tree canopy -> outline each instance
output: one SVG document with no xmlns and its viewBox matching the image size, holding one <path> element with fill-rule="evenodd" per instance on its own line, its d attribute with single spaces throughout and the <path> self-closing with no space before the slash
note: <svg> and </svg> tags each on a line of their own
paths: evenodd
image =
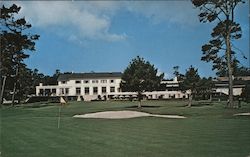
<svg viewBox="0 0 250 157">
<path fill-rule="evenodd" d="M 242 34 L 242 30 L 241 29 L 240 24 L 235 22 L 235 9 L 240 3 L 244 3 L 244 0 L 192 0 L 192 2 L 195 7 L 199 8 L 200 12 L 199 16 L 200 22 L 211 22 L 218 21 L 217 25 L 213 29 L 211 35 L 212 39 L 206 44 L 202 46 L 203 55 L 201 60 L 208 62 L 213 62 L 213 70 L 223 70 L 227 71 L 228 76 L 229 80 L 229 107 L 233 107 L 233 76 L 232 78 L 233 72 L 233 65 L 237 59 L 235 56 L 236 51 L 233 48 L 233 41 L 241 38 Z"/>
<path fill-rule="evenodd" d="M 24 17 L 22 18 L 16 19 L 14 15 L 18 14 L 21 8 L 14 4 L 11 7 L 7 8 L 3 5 L 0 10 L 1 14 L 0 20 L 1 26 L 0 37 L 1 35 L 1 61 L 2 65 L 1 68 L 1 72 L 5 75 L 9 76 L 7 75 L 15 74 L 15 71 L 18 65 L 24 64 L 22 61 L 30 56 L 24 52 L 28 50 L 31 51 L 35 51 L 35 41 L 39 39 L 39 35 L 27 33 L 26 30 L 31 28 L 31 24 L 27 23 Z"/>
<path fill-rule="evenodd" d="M 144 58 L 137 56 L 136 58 L 132 59 L 132 60 L 128 66 L 124 71 L 123 75 L 122 76 L 122 80 L 121 87 L 122 91 L 133 92 L 137 92 L 139 101 L 141 100 L 142 93 L 148 91 L 152 91 L 156 90 L 160 88 L 160 84 L 164 76 L 164 74 L 162 74 L 158 75 L 158 69 L 153 66 L 149 61 L 145 61 Z"/>
<path fill-rule="evenodd" d="M 11 91 L 12 91 L 14 99 L 15 94 L 22 95 L 17 93 L 26 88 L 23 88 L 25 85 L 21 83 L 24 83 L 28 81 L 22 79 L 28 79 L 27 73 L 28 74 L 30 73 L 30 69 L 27 68 L 24 62 L 24 59 L 28 58 L 30 54 L 27 54 L 27 51 L 35 51 L 35 41 L 39 39 L 39 35 L 35 34 L 28 33 L 27 30 L 31 28 L 31 24 L 26 22 L 25 18 L 16 18 L 16 16 L 19 12 L 21 8 L 14 4 L 9 7 L 1 6 L 0 11 L 0 20 L 1 26 L 0 34 L 1 42 L 0 46 L 1 52 L 0 70 L 1 76 L 5 76 L 7 81 L 6 82 L 5 91 Z M 0 80 L 2 81 L 2 77 Z M 2 102 L 2 97 L 1 100 Z"/>
<path fill-rule="evenodd" d="M 189 96 L 189 100 L 190 100 L 188 105 L 190 108 L 192 104 L 192 100 L 195 95 L 199 90 L 200 84 L 200 77 L 198 73 L 198 69 L 196 69 L 192 66 L 190 66 L 187 70 L 185 74 L 186 75 L 183 75 L 182 81 L 180 83 L 180 89 L 185 92 L 189 91 L 190 92 Z"/>
<path fill-rule="evenodd" d="M 176 78 L 177 76 L 177 80 L 181 81 L 184 76 L 184 75 L 179 72 L 179 68 L 181 67 L 177 66 L 174 66 L 173 69 L 174 70 L 173 74 Z"/>
</svg>

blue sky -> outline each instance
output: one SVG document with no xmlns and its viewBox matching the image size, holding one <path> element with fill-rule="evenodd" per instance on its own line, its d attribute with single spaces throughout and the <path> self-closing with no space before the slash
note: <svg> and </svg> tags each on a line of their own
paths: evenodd
<svg viewBox="0 0 250 157">
<path fill-rule="evenodd" d="M 212 29 L 216 23 L 200 23 L 198 17 L 199 10 L 194 8 L 190 1 L 90 1 L 24 1 L 15 3 L 22 6 L 21 15 L 25 17 L 32 25 L 31 31 L 40 35 L 40 39 L 36 44 L 36 52 L 29 52 L 30 58 L 25 61 L 30 68 L 37 68 L 40 72 L 51 75 L 59 68 L 62 72 L 72 71 L 75 72 L 88 72 L 92 71 L 99 72 L 123 71 L 132 59 L 138 55 L 149 61 L 157 67 L 160 72 L 164 72 L 166 78 L 172 78 L 173 66 L 180 65 L 180 71 L 184 73 L 187 68 L 191 65 L 199 69 L 200 76 L 215 76 L 215 72 L 211 70 L 212 66 L 208 63 L 199 60 L 202 57 L 201 46 L 209 41 Z M 243 31 L 243 38 L 233 44 L 238 48 L 249 58 L 249 3 L 237 7 L 236 14 L 237 21 L 241 24 Z M 240 51 L 238 58 L 242 64 L 249 67 L 249 59 L 246 61 Z"/>
</svg>

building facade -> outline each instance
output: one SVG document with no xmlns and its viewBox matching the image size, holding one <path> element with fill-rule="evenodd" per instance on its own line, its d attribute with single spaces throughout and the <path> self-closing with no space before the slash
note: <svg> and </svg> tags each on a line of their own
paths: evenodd
<svg viewBox="0 0 250 157">
<path fill-rule="evenodd" d="M 137 93 L 131 92 L 122 92 L 120 86 L 122 74 L 121 72 L 113 72 L 109 73 L 70 73 L 60 74 L 58 78 L 58 85 L 48 86 L 44 86 L 41 84 L 38 86 L 36 86 L 36 96 L 58 96 L 75 97 L 79 97 L 83 100 L 87 101 L 99 99 L 124 99 L 135 98 L 137 95 Z M 166 89 L 162 91 L 144 92 L 144 96 L 149 99 L 156 99 L 163 98 L 161 99 L 182 98 L 188 98 L 188 94 L 182 92 L 178 90 L 179 83 L 176 77 L 175 79 L 162 81 L 163 84 L 166 84 Z"/>
<path fill-rule="evenodd" d="M 239 77 L 234 77 L 233 80 L 233 92 L 234 96 L 240 96 L 243 90 L 246 86 L 248 84 L 250 84 L 250 76 L 237 76 Z M 221 93 L 227 95 L 228 95 L 229 91 L 228 86 L 228 77 L 218 77 L 218 78 L 214 80 L 215 85 L 214 92 L 217 93 Z"/>
</svg>

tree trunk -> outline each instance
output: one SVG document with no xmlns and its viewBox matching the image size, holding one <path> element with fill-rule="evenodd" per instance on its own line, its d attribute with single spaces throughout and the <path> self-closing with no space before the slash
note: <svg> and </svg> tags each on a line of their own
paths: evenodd
<svg viewBox="0 0 250 157">
<path fill-rule="evenodd" d="M 16 87 L 16 83 L 15 81 L 14 85 L 12 99 L 12 108 L 14 106 L 15 100 Z"/>
<path fill-rule="evenodd" d="M 139 100 L 138 107 L 140 110 L 141 106 L 141 100 Z"/>
<path fill-rule="evenodd" d="M 15 98 L 16 90 L 17 82 L 18 68 L 19 68 L 17 65 L 16 74 L 15 75 L 16 79 L 14 85 L 12 99 L 12 106 L 13 108 L 15 102 Z"/>
<path fill-rule="evenodd" d="M 192 92 L 189 97 L 188 107 L 191 107 L 192 105 L 192 99 L 193 97 Z"/>
<path fill-rule="evenodd" d="M 138 104 L 138 108 L 141 108 L 142 104 L 141 106 L 142 94 L 141 92 L 138 92 L 138 99 L 139 103 Z"/>
<path fill-rule="evenodd" d="M 212 98 L 212 93 L 210 93 L 209 97 L 209 101 L 212 102 L 213 96 Z"/>
<path fill-rule="evenodd" d="M 227 60 L 228 76 L 228 82 L 229 94 L 228 92 L 229 96 L 229 100 L 228 105 L 227 107 L 232 108 L 234 106 L 233 103 L 233 74 L 231 64 L 232 64 L 231 61 L 231 48 L 230 37 L 230 33 L 227 33 L 226 40 L 226 56 Z M 228 32 L 230 32 L 229 30 Z"/>
<path fill-rule="evenodd" d="M 0 83 L 1 81 L 1 91 L 0 100 L 0 104 L 3 104 L 3 97 L 5 85 L 6 80 L 6 76 L 3 76 L 3 84 L 1 80 Z M 2 78 L 1 79 L 2 81 Z"/>
<path fill-rule="evenodd" d="M 2 60 L 3 56 L 2 58 L 2 52 L 0 52 L 0 88 L 1 92 L 0 99 L 0 104 L 2 108 L 3 94 L 3 88 L 4 90 L 3 86 L 4 87 L 2 84 L 2 74 L 3 76 L 2 69 Z M 3 79 L 3 81 L 4 81 L 4 80 Z"/>
</svg>

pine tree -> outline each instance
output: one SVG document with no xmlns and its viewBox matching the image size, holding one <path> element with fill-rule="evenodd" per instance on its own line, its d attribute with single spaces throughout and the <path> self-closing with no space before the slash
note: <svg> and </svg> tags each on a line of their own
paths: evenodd
<svg viewBox="0 0 250 157">
<path fill-rule="evenodd" d="M 198 69 L 196 69 L 192 66 L 191 65 L 189 69 L 188 69 L 183 77 L 181 82 L 180 83 L 180 89 L 184 92 L 189 92 L 189 98 L 188 107 L 191 107 L 192 105 L 192 101 L 195 96 L 198 92 L 201 85 L 200 84 L 200 77 L 198 73 Z"/>
<path fill-rule="evenodd" d="M 35 41 L 39 39 L 39 35 L 35 34 L 34 35 L 27 33 L 27 29 L 31 29 L 31 24 L 26 22 L 25 18 L 20 18 L 16 19 L 15 17 L 19 12 L 21 8 L 14 4 L 8 8 L 3 5 L 0 9 L 0 17 L 1 29 L 0 34 L 1 42 L 0 47 L 1 45 L 1 53 L 0 70 L 1 76 L 6 76 L 7 80 L 6 89 L 9 90 L 13 88 L 12 104 L 14 104 L 15 95 L 19 89 L 17 89 L 17 86 L 22 86 L 17 83 L 23 82 L 18 79 L 21 79 L 19 71 L 23 70 L 22 68 L 26 67 L 24 63 L 24 59 L 28 58 L 30 56 L 24 51 L 35 51 Z M 1 100 L 2 102 L 2 97 Z"/>
<path fill-rule="evenodd" d="M 213 62 L 213 68 L 218 70 L 225 69 L 229 79 L 229 100 L 228 107 L 233 107 L 233 68 L 233 62 L 236 58 L 234 56 L 235 52 L 232 49 L 232 41 L 241 38 L 242 34 L 240 24 L 236 23 L 234 18 L 235 14 L 235 8 L 241 3 L 245 2 L 242 0 L 192 0 L 193 5 L 200 9 L 201 13 L 199 14 L 200 22 L 212 22 L 216 20 L 218 21 L 217 25 L 214 28 L 211 34 L 212 38 L 209 43 L 202 46 L 203 55 L 202 60 L 208 62 Z M 225 53 L 219 53 L 223 51 Z"/>
<path fill-rule="evenodd" d="M 156 90 L 160 88 L 160 84 L 164 76 L 164 74 L 157 75 L 158 69 L 155 68 L 154 65 L 150 64 L 150 62 L 146 61 L 142 58 L 138 56 L 137 57 L 133 59 L 125 70 L 122 76 L 122 80 L 121 87 L 122 91 L 133 92 L 137 92 L 139 104 L 138 103 L 138 108 L 142 107 L 141 106 L 141 101 L 143 97 L 143 93 L 147 91 L 152 91 Z"/>
</svg>

